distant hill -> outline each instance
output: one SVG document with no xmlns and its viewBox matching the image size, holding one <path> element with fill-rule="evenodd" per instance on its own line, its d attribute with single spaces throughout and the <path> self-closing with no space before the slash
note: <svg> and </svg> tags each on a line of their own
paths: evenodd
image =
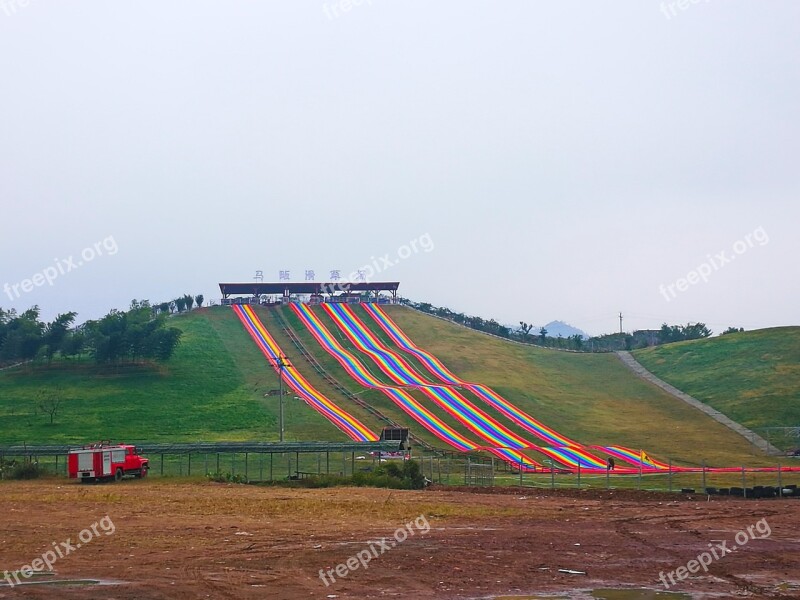
<svg viewBox="0 0 800 600">
<path fill-rule="evenodd" d="M 547 331 L 548 338 L 558 338 L 560 333 L 562 338 L 567 338 L 576 334 L 582 336 L 585 340 L 591 337 L 582 330 L 559 320 L 555 320 L 543 326 Z M 534 325 L 530 332 L 530 336 L 538 336 L 540 330 L 542 325 Z M 505 324 L 512 331 L 517 331 L 519 328 L 519 324 Z"/>
<path fill-rule="evenodd" d="M 544 326 L 548 333 L 548 337 L 560 337 L 567 338 L 574 335 L 578 335 L 587 340 L 590 336 L 583 331 L 564 322 L 559 320 L 555 320 Z"/>
</svg>

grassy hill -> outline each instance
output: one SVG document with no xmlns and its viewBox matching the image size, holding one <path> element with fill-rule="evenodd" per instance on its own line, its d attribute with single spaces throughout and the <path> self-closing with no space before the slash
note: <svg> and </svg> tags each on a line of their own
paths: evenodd
<svg viewBox="0 0 800 600">
<path fill-rule="evenodd" d="M 659 377 L 749 428 L 800 426 L 800 327 L 782 327 L 732 334 L 701 340 L 671 344 L 637 351 L 633 353 L 639 362 Z"/>
<path fill-rule="evenodd" d="M 619 444 L 634 448 L 644 448 L 656 455 L 685 463 L 700 464 L 702 460 L 717 464 L 756 463 L 756 452 L 743 438 L 653 386 L 634 376 L 614 354 L 577 354 L 512 344 L 439 319 L 398 306 L 389 306 L 386 312 L 417 344 L 438 356 L 449 368 L 463 378 L 487 384 L 539 420 L 568 436 L 583 443 L 600 445 Z"/>
<path fill-rule="evenodd" d="M 174 317 L 170 323 L 184 331 L 184 338 L 172 361 L 162 366 L 139 366 L 114 369 L 97 367 L 87 360 L 76 364 L 17 368 L 0 373 L 0 444 L 79 443 L 101 438 L 139 441 L 206 440 L 277 440 L 278 398 L 263 395 L 277 387 L 277 378 L 230 308 L 216 307 Z M 614 355 L 567 353 L 511 344 L 400 306 L 390 306 L 386 311 L 419 345 L 434 353 L 460 377 L 489 385 L 541 421 L 579 442 L 602 445 L 616 444 L 645 449 L 657 457 L 687 464 L 759 464 L 768 462 L 738 435 L 634 376 Z M 363 390 L 321 349 L 287 308 L 278 309 L 325 368 L 359 396 L 432 442 L 436 441 L 379 392 Z M 377 432 L 383 424 L 337 392 L 297 356 L 288 338 L 281 331 L 272 309 L 259 308 L 258 313 L 295 364 L 312 383 Z M 287 397 L 286 424 L 287 440 L 344 440 L 348 439 L 308 406 Z M 65 401 L 52 426 L 47 415 L 35 412 L 37 400 L 43 389 L 57 389 Z M 763 386 L 775 385 L 771 399 L 790 394 L 779 379 L 763 378 Z M 363 320 L 388 343 L 378 327 L 367 317 Z M 784 372 L 799 361 L 777 361 Z M 675 380 L 674 384 L 696 393 Z"/>
<path fill-rule="evenodd" d="M 169 323 L 183 330 L 183 339 L 172 360 L 161 366 L 98 367 L 89 361 L 54 363 L 50 366 L 15 368 L 0 373 L 0 444 L 83 443 L 99 439 L 151 441 L 277 440 L 278 397 L 264 398 L 264 393 L 279 386 L 276 376 L 230 309 L 220 308 L 200 309 L 173 317 Z M 316 439 L 343 440 L 348 439 L 316 412 L 287 398 L 286 407 L 287 439 Z M 35 410 L 42 390 L 56 390 L 64 400 L 52 426 L 49 417 Z"/>
</svg>

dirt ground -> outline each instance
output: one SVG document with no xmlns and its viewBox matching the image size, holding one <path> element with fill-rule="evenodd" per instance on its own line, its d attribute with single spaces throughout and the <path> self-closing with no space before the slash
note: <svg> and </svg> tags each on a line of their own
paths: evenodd
<svg viewBox="0 0 800 600">
<path fill-rule="evenodd" d="M 670 589 L 693 597 L 800 598 L 800 499 L 753 500 L 616 491 L 556 491 L 528 489 L 473 490 L 436 488 L 418 492 L 354 488 L 304 490 L 151 479 L 101 485 L 82 485 L 61 480 L 0 483 L 0 570 L 15 571 L 58 546 L 64 555 L 53 563 L 54 574 L 19 581 L 94 579 L 102 583 L 0 586 L 0 598 L 130 599 L 261 598 L 297 599 L 334 598 L 496 598 L 541 595 L 565 598 L 590 597 L 596 588 L 644 588 L 665 591 L 659 577 L 682 567 L 706 551 L 710 567 L 679 582 L 677 571 Z M 322 569 L 329 586 L 319 577 Z"/>
</svg>

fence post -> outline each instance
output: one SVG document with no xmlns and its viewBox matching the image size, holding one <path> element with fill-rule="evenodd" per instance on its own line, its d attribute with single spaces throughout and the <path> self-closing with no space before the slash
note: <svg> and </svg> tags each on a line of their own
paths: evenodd
<svg viewBox="0 0 800 600">
<path fill-rule="evenodd" d="M 163 477 L 164 471 L 164 455 L 165 454 L 161 453 L 160 473 Z"/>
<path fill-rule="evenodd" d="M 743 497 L 745 498 L 747 497 L 746 486 L 746 474 L 745 467 L 743 464 L 742 469 L 742 479 Z"/>
<path fill-rule="evenodd" d="M 671 457 L 669 460 L 668 483 L 669 481 L 669 492 L 672 492 L 673 490 L 672 472 L 672 468 Z"/>
<path fill-rule="evenodd" d="M 188 456 L 188 460 L 187 475 L 190 476 L 191 476 L 191 452 L 189 452 Z"/>
<path fill-rule="evenodd" d="M 520 455 L 519 468 L 519 486 L 522 487 L 523 485 L 523 457 L 521 453 Z"/>
<path fill-rule="evenodd" d="M 609 489 L 610 466 L 608 465 L 607 464 L 606 471 L 606 489 Z"/>
<path fill-rule="evenodd" d="M 274 453 L 270 451 L 270 461 L 269 478 L 271 482 L 274 481 L 273 474 Z"/>
<path fill-rule="evenodd" d="M 245 451 L 245 460 L 244 477 L 247 482 L 248 476 L 248 457 L 249 453 Z"/>
<path fill-rule="evenodd" d="M 707 492 L 706 491 L 706 464 L 704 460 L 703 459 L 702 466 L 702 485 L 703 493 Z"/>
<path fill-rule="evenodd" d="M 577 468 L 577 486 L 579 490 L 581 486 L 581 464 L 580 459 L 578 459 Z"/>
<path fill-rule="evenodd" d="M 555 489 L 554 478 L 555 473 L 554 466 L 552 460 L 550 462 L 551 483 L 551 489 Z"/>
<path fill-rule="evenodd" d="M 259 481 L 263 481 L 263 459 L 264 455 L 262 451 L 259 454 Z"/>
<path fill-rule="evenodd" d="M 782 498 L 782 480 L 781 465 L 782 464 L 778 463 L 777 471 L 778 479 L 778 496 Z"/>
</svg>

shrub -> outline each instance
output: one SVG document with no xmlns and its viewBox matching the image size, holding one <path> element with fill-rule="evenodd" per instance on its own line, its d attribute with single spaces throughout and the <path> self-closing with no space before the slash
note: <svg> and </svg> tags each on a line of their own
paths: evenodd
<svg viewBox="0 0 800 600">
<path fill-rule="evenodd" d="M 249 482 L 244 475 L 238 474 L 234 475 L 228 472 L 224 473 L 218 471 L 214 473 L 207 473 L 206 478 L 210 481 L 220 483 L 227 483 L 244 484 Z"/>
<path fill-rule="evenodd" d="M 44 472 L 37 462 L 26 460 L 21 462 L 0 460 L 0 478 L 5 479 L 22 480 L 26 480 L 38 478 Z"/>
</svg>

